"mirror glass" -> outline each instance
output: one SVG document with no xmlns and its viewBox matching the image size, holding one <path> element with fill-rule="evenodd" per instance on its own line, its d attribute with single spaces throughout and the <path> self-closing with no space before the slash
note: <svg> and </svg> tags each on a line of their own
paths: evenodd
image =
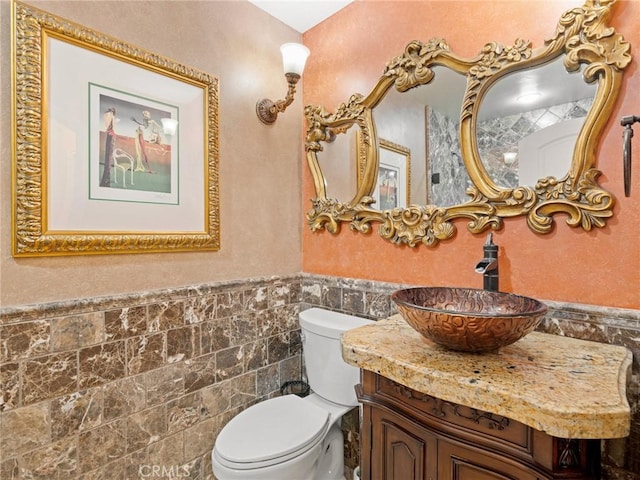
<svg viewBox="0 0 640 480">
<path fill-rule="evenodd" d="M 357 188 L 357 165 L 356 136 L 357 126 L 353 126 L 346 131 L 336 134 L 335 139 L 329 143 L 323 143 L 323 151 L 318 155 L 320 167 L 324 175 L 327 198 L 337 199 L 343 202 L 347 202 L 354 198 Z"/>
<path fill-rule="evenodd" d="M 497 185 L 507 188 L 515 188 L 519 186 L 535 186 L 539 179 L 551 176 L 561 178 L 567 174 L 572 161 L 574 146 L 596 93 L 597 85 L 585 82 L 583 74 L 584 68 L 574 72 L 567 72 L 562 56 L 546 64 L 513 73 L 501 79 L 489 88 L 480 106 L 476 133 L 480 158 L 489 175 Z"/>
<path fill-rule="evenodd" d="M 459 120 L 466 83 L 466 77 L 444 66 L 433 66 L 434 78 L 427 84 L 418 86 L 405 92 L 399 92 L 393 88 L 389 89 L 382 100 L 373 110 L 373 119 L 379 139 L 388 141 L 409 149 L 411 156 L 411 171 L 410 204 L 434 204 L 442 206 L 451 206 L 465 201 L 465 189 L 471 184 L 463 164 L 459 141 Z"/>
</svg>

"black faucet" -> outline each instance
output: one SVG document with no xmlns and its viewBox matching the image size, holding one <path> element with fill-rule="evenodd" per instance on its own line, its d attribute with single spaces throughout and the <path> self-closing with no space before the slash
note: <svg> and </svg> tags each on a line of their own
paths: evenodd
<svg viewBox="0 0 640 480">
<path fill-rule="evenodd" d="M 493 243 L 493 234 L 490 232 L 483 247 L 484 257 L 475 267 L 475 272 L 483 274 L 483 289 L 490 291 L 499 291 L 498 251 L 498 246 Z"/>
</svg>

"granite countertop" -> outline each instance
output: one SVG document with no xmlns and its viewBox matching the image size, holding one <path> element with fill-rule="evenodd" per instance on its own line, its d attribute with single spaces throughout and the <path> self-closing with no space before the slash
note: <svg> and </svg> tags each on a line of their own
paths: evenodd
<svg viewBox="0 0 640 480">
<path fill-rule="evenodd" d="M 450 351 L 427 340 L 410 327 L 398 314 L 390 318 L 345 332 L 342 339 L 343 357 L 347 363 L 379 374 L 414 390 L 445 400 L 507 417 L 557 437 L 568 438 L 618 438 L 628 436 L 630 428 L 630 410 L 626 395 L 626 386 L 632 360 L 631 352 L 627 348 L 543 333 L 533 332 L 517 342 L 492 353 L 476 354 Z"/>
</svg>

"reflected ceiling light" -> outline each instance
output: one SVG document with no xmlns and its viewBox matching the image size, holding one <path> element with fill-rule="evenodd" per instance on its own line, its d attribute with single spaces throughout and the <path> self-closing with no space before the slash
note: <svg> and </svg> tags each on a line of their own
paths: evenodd
<svg viewBox="0 0 640 480">
<path fill-rule="evenodd" d="M 521 104 L 529 104 L 533 103 L 539 99 L 542 95 L 538 92 L 529 92 L 519 95 L 516 99 L 516 101 Z"/>
<path fill-rule="evenodd" d="M 504 163 L 507 165 L 511 165 L 516 161 L 517 157 L 517 152 L 505 152 L 503 155 Z"/>
<path fill-rule="evenodd" d="M 275 122 L 278 114 L 284 112 L 287 107 L 293 102 L 296 84 L 299 80 L 304 70 L 305 64 L 310 52 L 306 46 L 296 43 L 285 43 L 280 48 L 282 53 L 284 70 L 288 85 L 288 91 L 285 99 L 274 102 L 265 98 L 256 103 L 256 112 L 259 119 L 266 124 L 271 124 Z"/>
</svg>

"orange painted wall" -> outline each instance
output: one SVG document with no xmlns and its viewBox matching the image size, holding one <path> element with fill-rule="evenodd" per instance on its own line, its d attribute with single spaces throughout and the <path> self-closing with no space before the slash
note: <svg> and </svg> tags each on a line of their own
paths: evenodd
<svg viewBox="0 0 640 480">
<path fill-rule="evenodd" d="M 640 125 L 636 125 L 636 134 L 633 149 L 636 165 L 633 171 L 631 197 L 626 199 L 623 192 L 620 117 L 631 114 L 640 115 L 640 28 L 640 0 L 619 0 L 614 7 L 613 27 L 631 43 L 634 60 L 627 70 L 621 94 L 599 147 L 597 167 L 604 172 L 599 181 L 602 186 L 613 193 L 617 199 L 613 217 L 604 228 L 588 232 L 565 225 L 566 215 L 556 215 L 556 227 L 549 235 L 538 235 L 529 230 L 524 218 L 506 220 L 503 228 L 493 236 L 500 249 L 501 290 L 549 300 L 625 308 L 640 309 Z M 581 5 L 580 0 L 512 1 L 387 1 L 358 0 L 303 35 L 304 42 L 311 50 L 303 82 L 303 104 L 323 105 L 332 112 L 354 92 L 367 94 L 382 73 L 385 63 L 401 53 L 409 41 L 443 37 L 453 52 L 468 57 L 475 57 L 485 43 L 494 40 L 510 46 L 517 37 L 531 40 L 535 49 L 553 35 L 558 20 L 564 11 Z M 369 235 L 351 232 L 346 224 L 338 235 L 303 228 L 303 272 L 413 284 L 482 287 L 482 277 L 474 272 L 474 266 L 481 257 L 486 234 L 474 235 L 469 232 L 464 221 L 459 221 L 457 236 L 435 247 L 415 247 L 395 246 L 379 237 L 375 231 Z M 305 168 L 303 180 L 303 208 L 306 212 L 315 193 L 309 171 Z"/>
</svg>

